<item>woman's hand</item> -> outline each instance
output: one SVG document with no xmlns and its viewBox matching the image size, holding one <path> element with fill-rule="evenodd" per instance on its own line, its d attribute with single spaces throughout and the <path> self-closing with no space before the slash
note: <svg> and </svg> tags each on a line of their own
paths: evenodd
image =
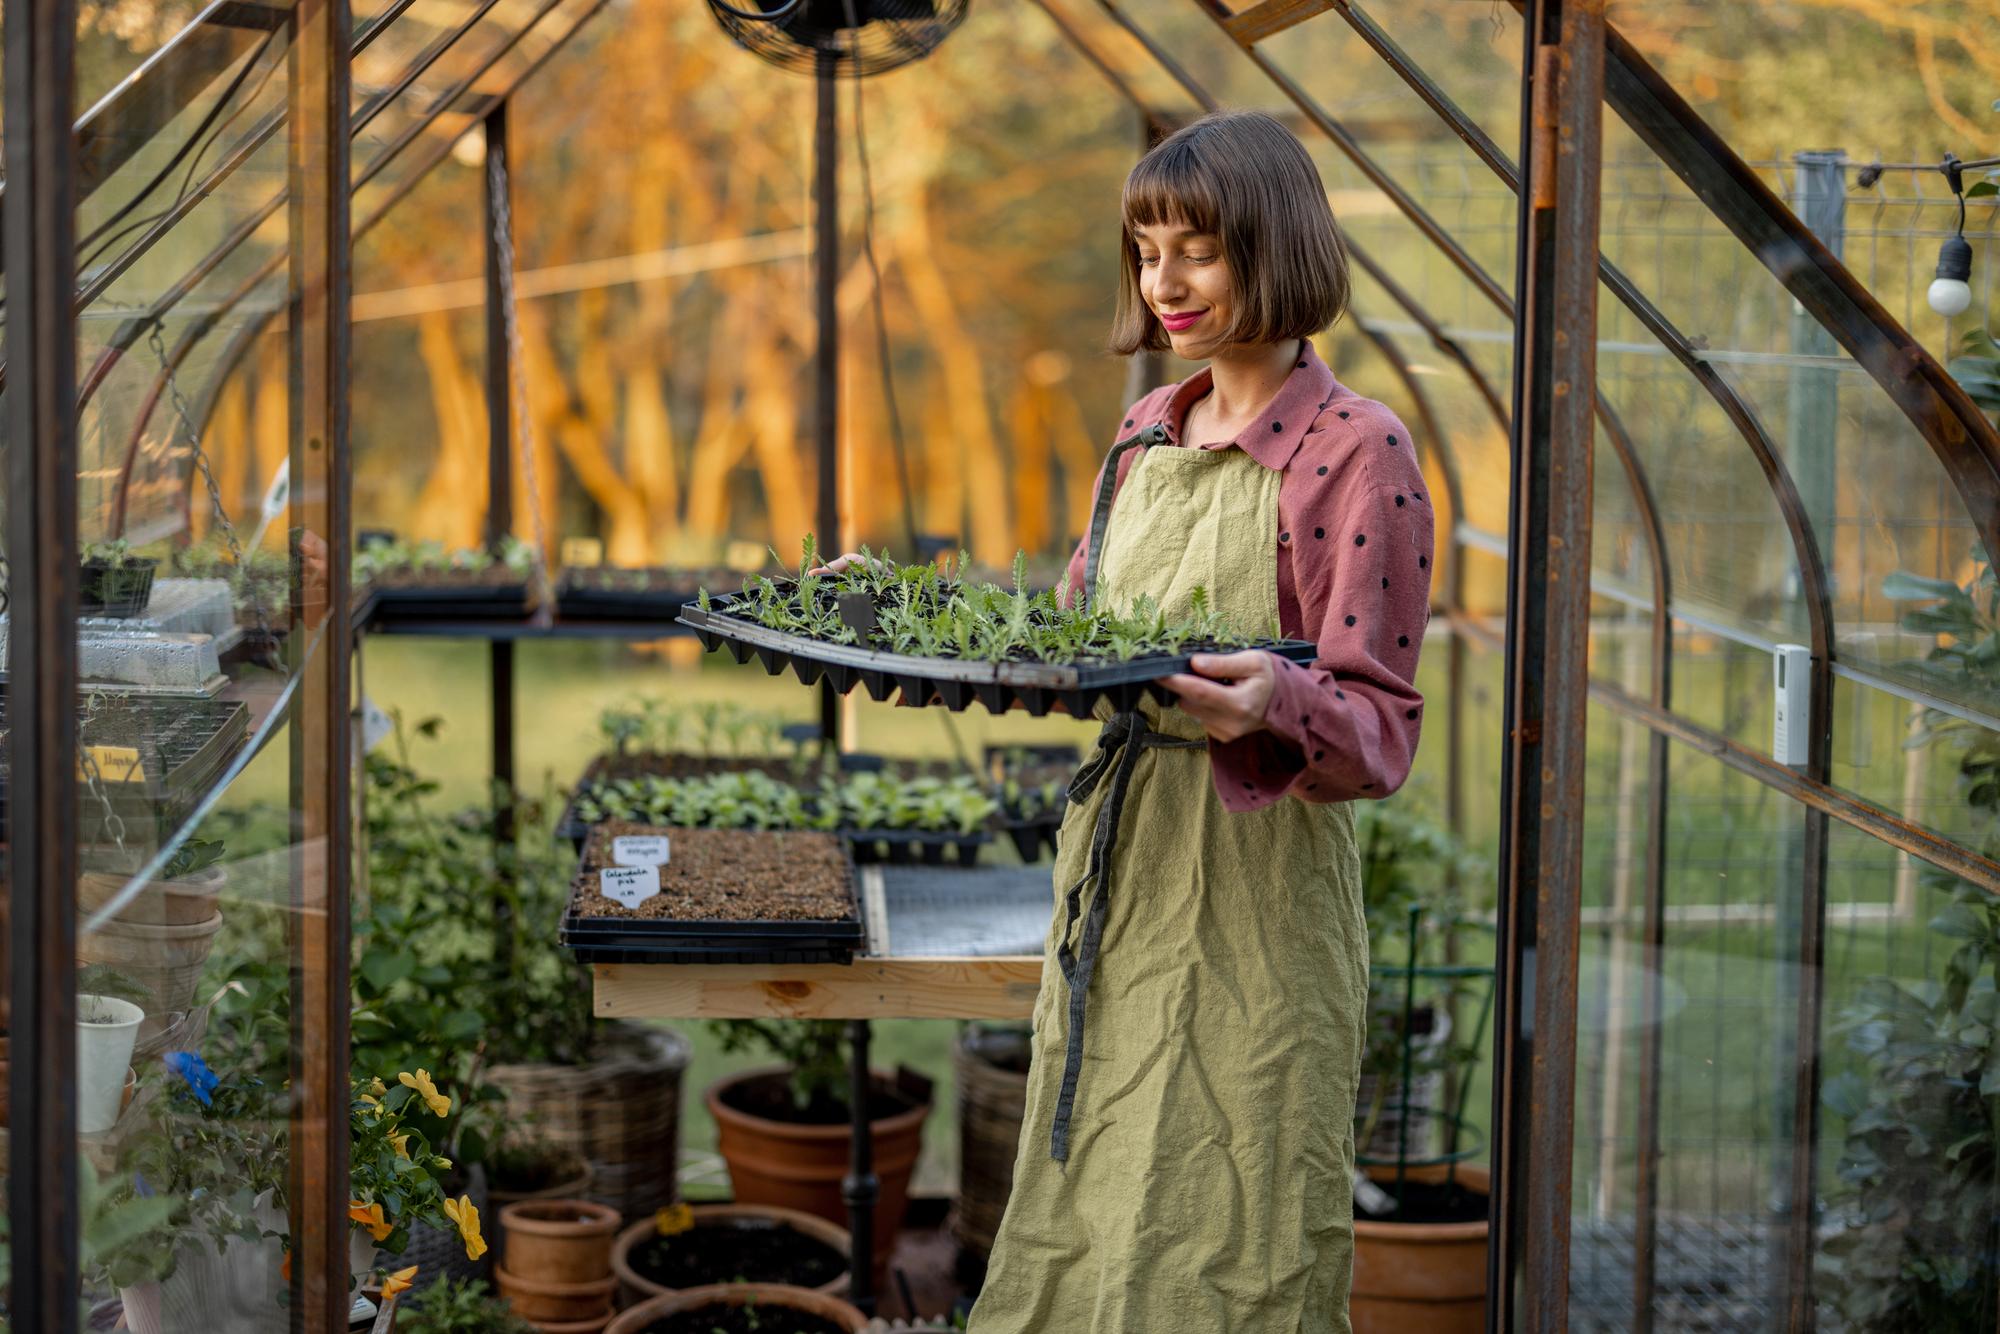
<svg viewBox="0 0 2000 1334">
<path fill-rule="evenodd" d="M 1228 743 L 1265 728 L 1265 715 L 1274 691 L 1275 675 L 1270 655 L 1260 649 L 1226 654 L 1195 653 L 1189 663 L 1195 675 L 1177 674 L 1164 678 L 1163 684 L 1177 693 L 1181 707 L 1203 725 L 1212 740 Z"/>
<path fill-rule="evenodd" d="M 812 568 L 803 572 L 809 576 L 817 576 L 841 573 L 851 566 L 861 564 L 864 559 L 860 553 L 850 552 L 842 555 L 829 562 Z"/>
</svg>

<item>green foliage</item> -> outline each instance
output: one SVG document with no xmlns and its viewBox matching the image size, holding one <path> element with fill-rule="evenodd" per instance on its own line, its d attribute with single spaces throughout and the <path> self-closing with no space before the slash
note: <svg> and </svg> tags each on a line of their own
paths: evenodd
<svg viewBox="0 0 2000 1334">
<path fill-rule="evenodd" d="M 973 834 L 985 828 L 999 805 L 971 776 L 903 778 L 876 772 L 825 775 L 812 787 L 799 786 L 753 771 L 675 779 L 653 776 L 600 783 L 577 803 L 577 814 L 589 824 L 621 819 L 670 827 L 776 830 L 903 830 Z"/>
<path fill-rule="evenodd" d="M 355 551 L 351 565 L 351 581 L 357 588 L 391 574 L 418 575 L 457 572 L 477 573 L 499 566 L 518 577 L 526 580 L 534 564 L 533 547 L 510 534 L 490 550 L 483 548 L 448 549 L 436 540 L 373 542 Z"/>
<path fill-rule="evenodd" d="M 162 869 L 161 879 L 184 879 L 195 875 L 219 863 L 226 852 L 226 845 L 220 840 L 207 840 L 191 837 L 184 841 Z"/>
<path fill-rule="evenodd" d="M 509 1304 L 479 1280 L 461 1281 L 445 1277 L 399 1304 L 396 1321 L 397 1334 L 532 1334 L 533 1327 L 514 1315 Z"/>
<path fill-rule="evenodd" d="M 1016 586 L 1012 591 L 959 577 L 967 561 L 962 553 L 956 566 L 899 565 L 862 549 L 863 559 L 837 574 L 802 574 L 794 580 L 753 576 L 728 612 L 777 631 L 825 642 L 854 644 L 904 655 L 980 660 L 1067 663 L 1247 647 L 1254 642 L 1234 629 L 1212 609 L 1205 589 L 1194 590 L 1190 617 L 1171 620 L 1150 598 L 1140 597 L 1124 615 L 1105 608 L 1065 608 L 1053 589 L 1037 594 L 1026 590 L 1024 559 L 1016 558 Z M 857 595 L 869 597 L 875 623 L 863 636 L 841 618 L 840 599 Z M 812 537 L 806 538 L 801 570 L 811 570 L 818 559 Z"/>
<path fill-rule="evenodd" d="M 816 1103 L 845 1103 L 846 1082 L 849 1077 L 845 1022 L 836 1020 L 797 1021 L 744 1019 L 711 1022 L 710 1027 L 726 1053 L 762 1052 L 784 1063 L 790 1070 L 789 1088 L 796 1107 L 803 1109 Z"/>
<path fill-rule="evenodd" d="M 115 569 L 123 568 L 139 559 L 133 555 L 129 542 L 124 537 L 106 541 L 85 543 L 82 548 L 81 557 L 84 564 L 100 565 Z"/>
<path fill-rule="evenodd" d="M 290 593 L 290 565 L 287 557 L 280 553 L 261 549 L 243 552 L 239 565 L 223 543 L 209 541 L 174 550 L 170 564 L 175 575 L 186 578 L 226 580 L 230 585 L 233 603 L 239 610 L 260 609 L 269 615 L 288 604 Z"/>
<path fill-rule="evenodd" d="M 1989 332 L 1983 329 L 1975 329 L 1966 333 L 1962 341 L 1963 352 L 1948 363 L 1947 371 L 1961 383 L 1975 402 L 1989 413 L 2000 415 L 2000 346 Z M 1982 182 L 1968 190 L 1968 197 L 1974 197 L 1982 186 L 1993 187 L 1993 182 Z M 1983 193 L 1993 193 L 1990 188 Z"/>
<path fill-rule="evenodd" d="M 1831 1210 L 1845 1224 L 1823 1244 L 1819 1269 L 1828 1301 L 1850 1327 L 1909 1334 L 1988 1330 L 1994 1325 L 2000 1195 L 2000 1012 L 2000 900 L 1931 866 L 1924 869 L 1923 884 L 1949 899 L 1928 925 L 1944 945 L 1941 977 L 1913 983 L 1883 976 L 1866 980 L 1832 1026 L 1857 1064 L 1825 1084 L 1822 1101 L 1846 1125 Z M 1898 573 L 1885 580 L 1884 595 L 1917 604 L 1902 617 L 1905 629 L 1942 636 L 1925 668 L 1951 683 L 1989 692 L 2000 685 L 2000 596 L 1988 564 L 1965 586 Z M 2000 737 L 1932 709 L 1912 746 L 1950 745 L 1958 754 L 1958 793 L 1976 822 L 1969 843 L 1989 857 L 2000 853 Z"/>
<path fill-rule="evenodd" d="M 720 756 L 770 758 L 799 753 L 796 747 L 788 747 L 783 735 L 788 719 L 774 712 L 748 709 L 727 701 L 706 701 L 690 707 L 671 707 L 655 697 L 641 696 L 629 703 L 601 710 L 597 729 L 609 752 L 617 756 L 649 751 L 658 754 L 690 752 L 711 758 Z"/>
</svg>

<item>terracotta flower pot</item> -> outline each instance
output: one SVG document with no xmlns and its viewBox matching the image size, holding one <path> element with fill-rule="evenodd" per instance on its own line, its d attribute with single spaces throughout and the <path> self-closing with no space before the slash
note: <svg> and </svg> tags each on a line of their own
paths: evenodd
<svg viewBox="0 0 2000 1334">
<path fill-rule="evenodd" d="M 540 1334 L 602 1334 L 614 1317 L 614 1313 L 607 1313 L 581 1321 L 540 1321 L 531 1323 Z"/>
<path fill-rule="evenodd" d="M 841 1186 L 849 1168 L 850 1126 L 799 1124 L 753 1115 L 728 1104 L 729 1095 L 744 1086 L 775 1084 L 788 1077 L 784 1068 L 764 1068 L 726 1077 L 707 1089 L 705 1101 L 718 1126 L 718 1149 L 728 1165 L 736 1202 L 800 1210 L 839 1224 L 848 1219 Z M 874 1169 L 881 1185 L 874 1216 L 874 1269 L 877 1277 L 883 1274 L 907 1205 L 909 1183 L 921 1145 L 922 1128 L 931 1106 L 923 1103 L 872 1121 Z M 889 1077 L 878 1071 L 874 1075 L 875 1094 L 906 1102 Z"/>
<path fill-rule="evenodd" d="M 594 1281 L 563 1283 L 543 1282 L 519 1277 L 497 1266 L 492 1272 L 498 1291 L 509 1303 L 516 1315 L 531 1322 L 553 1321 L 572 1322 L 592 1320 L 610 1313 L 617 1280 L 610 1276 Z"/>
<path fill-rule="evenodd" d="M 846 1257 L 850 1254 L 851 1238 L 846 1230 L 818 1217 L 795 1210 L 768 1206 L 733 1204 L 696 1206 L 692 1209 L 695 1232 L 742 1220 L 757 1220 L 780 1224 L 824 1244 Z M 656 1234 L 656 1218 L 644 1218 L 633 1223 L 620 1233 L 612 1253 L 612 1268 L 619 1280 L 621 1301 L 630 1303 L 677 1291 L 639 1273 L 631 1262 L 632 1251 Z M 851 1276 L 846 1271 L 811 1290 L 835 1297 L 848 1291 Z"/>
<path fill-rule="evenodd" d="M 618 1213 L 606 1206 L 579 1199 L 543 1199 L 510 1204 L 500 1211 L 501 1228 L 507 1238 L 506 1271 L 517 1281 L 563 1285 L 599 1282 L 611 1274 L 610 1256 L 620 1221 Z"/>
<path fill-rule="evenodd" d="M 579 1165 L 575 1173 L 540 1189 L 522 1191 L 505 1189 L 489 1185 L 488 1199 L 495 1214 L 514 1203 L 552 1199 L 580 1199 L 589 1197 L 594 1179 L 594 1170 L 588 1161 L 579 1157 L 575 1160 Z M 506 1257 L 506 1233 L 497 1229 L 491 1240 L 489 1253 L 493 1264 L 504 1264 Z"/>
<path fill-rule="evenodd" d="M 1487 1220 L 1458 1223 L 1398 1223 L 1357 1218 L 1350 1314 L 1354 1334 L 1477 1334 L 1485 1328 Z M 1460 1165 L 1454 1175 L 1469 1191 L 1484 1195 L 1490 1187 L 1486 1169 Z M 1443 1183 L 1449 1170 L 1444 1165 L 1408 1168 L 1409 1179 L 1426 1183 Z M 1368 1168 L 1370 1177 L 1379 1182 L 1394 1182 L 1395 1168 Z"/>
<path fill-rule="evenodd" d="M 651 1299 L 622 1313 L 608 1328 L 605 1334 L 642 1334 L 655 1320 L 713 1305 L 741 1306 L 749 1302 L 811 1314 L 842 1324 L 852 1334 L 860 1334 L 868 1320 L 858 1309 L 844 1301 L 809 1290 L 781 1285 L 751 1284 L 728 1284 L 695 1288 Z"/>
</svg>

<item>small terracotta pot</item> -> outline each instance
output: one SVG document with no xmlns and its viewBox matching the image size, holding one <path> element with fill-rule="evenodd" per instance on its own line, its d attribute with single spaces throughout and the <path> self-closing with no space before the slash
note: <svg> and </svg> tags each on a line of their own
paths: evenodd
<svg viewBox="0 0 2000 1334">
<path fill-rule="evenodd" d="M 575 1284 L 599 1281 L 611 1274 L 610 1253 L 621 1220 L 616 1210 L 582 1199 L 541 1199 L 513 1203 L 500 1210 L 501 1227 L 506 1239 L 506 1269 L 518 1280 L 548 1284 Z"/>
<path fill-rule="evenodd" d="M 601 1334 L 613 1319 L 615 1313 L 608 1313 L 580 1321 L 548 1321 L 530 1322 L 534 1328 L 544 1334 Z"/>
<path fill-rule="evenodd" d="M 500 1294 L 507 1299 L 515 1314 L 528 1321 L 587 1321 L 610 1313 L 617 1280 L 611 1276 L 595 1281 L 571 1283 L 550 1283 L 521 1278 L 502 1268 L 494 1267 L 493 1276 Z"/>
<path fill-rule="evenodd" d="M 1429 1334 L 1479 1334 L 1485 1327 L 1488 1221 L 1435 1224 L 1397 1223 L 1356 1218 L 1350 1316 L 1354 1334 L 1407 1334 L 1414 1329 Z M 1483 1168 L 1460 1165 L 1455 1174 L 1468 1190 L 1484 1195 L 1490 1188 L 1489 1173 Z M 1408 1168 L 1410 1179 L 1434 1184 L 1446 1180 L 1445 1165 Z M 1378 1182 L 1394 1180 L 1395 1168 L 1368 1168 L 1369 1176 Z"/>
<path fill-rule="evenodd" d="M 816 1216 L 794 1210 L 775 1207 L 730 1204 L 693 1207 L 694 1230 L 742 1219 L 759 1219 L 781 1224 L 827 1245 L 845 1256 L 851 1255 L 851 1239 L 848 1231 Z M 630 1303 L 676 1291 L 638 1273 L 630 1262 L 631 1251 L 655 1234 L 656 1220 L 649 1218 L 636 1221 L 619 1234 L 612 1253 L 612 1268 L 619 1280 L 621 1301 Z M 845 1272 L 812 1290 L 831 1297 L 844 1294 L 849 1288 L 851 1275 Z"/>
<path fill-rule="evenodd" d="M 706 1091 L 705 1101 L 718 1127 L 718 1149 L 728 1166 L 735 1198 L 739 1202 L 797 1209 L 840 1224 L 849 1218 L 841 1187 L 849 1168 L 851 1135 L 849 1125 L 804 1125 L 764 1118 L 729 1106 L 723 1099 L 739 1084 L 786 1079 L 784 1068 L 765 1068 L 743 1072 L 720 1080 Z M 907 1205 L 909 1183 L 921 1148 L 922 1128 L 931 1106 L 925 1103 L 872 1120 L 873 1164 L 880 1186 L 874 1221 L 874 1277 L 879 1280 L 885 1272 Z M 876 1071 L 872 1078 L 876 1091 L 893 1090 L 891 1077 Z"/>
<path fill-rule="evenodd" d="M 797 1311 L 844 1324 L 851 1334 L 860 1334 L 868 1320 L 858 1309 L 841 1300 L 806 1289 L 776 1284 L 728 1284 L 701 1287 L 655 1297 L 622 1313 L 607 1329 L 604 1334 L 640 1334 L 655 1320 L 717 1304 L 737 1307 L 749 1302 Z"/>
</svg>

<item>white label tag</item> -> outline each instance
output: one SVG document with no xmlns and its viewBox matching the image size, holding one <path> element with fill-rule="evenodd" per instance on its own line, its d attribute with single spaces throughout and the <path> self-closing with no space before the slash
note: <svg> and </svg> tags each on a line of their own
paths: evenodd
<svg viewBox="0 0 2000 1334">
<path fill-rule="evenodd" d="M 615 867 L 600 870 L 600 894 L 629 908 L 634 908 L 661 893 L 657 868 L 648 867 Z"/>
<path fill-rule="evenodd" d="M 630 835 L 613 838 L 612 859 L 621 867 L 659 867 L 670 863 L 670 837 L 663 835 Z"/>
<path fill-rule="evenodd" d="M 391 716 L 371 699 L 364 695 L 361 701 L 361 738 L 363 751 L 372 751 L 394 732 L 394 721 Z"/>
</svg>

